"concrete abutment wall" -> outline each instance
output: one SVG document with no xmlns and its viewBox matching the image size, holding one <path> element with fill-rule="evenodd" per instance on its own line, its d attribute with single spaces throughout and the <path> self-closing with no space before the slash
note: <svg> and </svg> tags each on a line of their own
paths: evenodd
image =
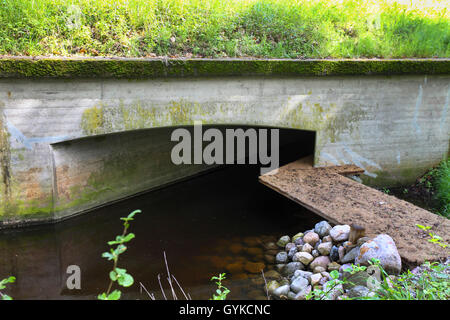
<svg viewBox="0 0 450 320">
<path fill-rule="evenodd" d="M 197 120 L 206 125 L 242 125 L 302 129 L 316 132 L 314 166 L 322 166 L 353 163 L 367 170 L 362 178 L 365 183 L 390 186 L 409 183 L 449 154 L 450 114 L 449 107 L 450 93 L 449 60 L 379 61 L 339 61 L 335 62 L 279 60 L 172 61 L 144 60 L 50 60 L 10 59 L 0 61 L 0 145 L 1 149 L 0 220 L 7 224 L 60 219 L 148 188 L 148 177 L 141 172 L 160 172 L 159 178 L 153 181 L 155 185 L 167 183 L 172 179 L 191 175 L 205 168 L 174 166 L 167 157 L 170 144 L 167 138 L 172 126 L 190 126 Z M 134 160 L 130 166 L 116 157 L 117 153 Z M 118 181 L 117 168 L 121 168 L 122 181 Z M 90 143 L 75 142 L 86 137 Z M 133 132 L 126 135 L 113 135 L 122 132 Z M 166 127 L 160 130 L 140 130 Z"/>
</svg>

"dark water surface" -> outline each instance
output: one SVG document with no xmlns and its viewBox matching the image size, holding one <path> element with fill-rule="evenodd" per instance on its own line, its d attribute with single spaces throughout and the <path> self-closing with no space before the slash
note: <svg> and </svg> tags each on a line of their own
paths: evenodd
<svg viewBox="0 0 450 320">
<path fill-rule="evenodd" d="M 273 240 L 284 234 L 292 234 L 312 227 L 320 219 L 296 204 L 257 182 L 258 170 L 243 166 L 235 166 L 221 169 L 166 188 L 133 198 L 57 224 L 28 228 L 21 230 L 4 230 L 0 235 L 1 255 L 0 278 L 11 274 L 17 277 L 16 283 L 10 285 L 8 292 L 16 299 L 94 299 L 98 293 L 105 291 L 108 284 L 108 273 L 112 265 L 100 254 L 108 249 L 106 242 L 113 239 L 122 229 L 120 218 L 135 209 L 141 209 L 143 213 L 137 216 L 131 227 L 131 231 L 136 234 L 136 238 L 130 243 L 128 251 L 121 256 L 120 265 L 125 268 L 134 276 L 136 283 L 132 287 L 123 290 L 125 299 L 147 299 L 146 293 L 140 294 L 139 282 L 158 296 L 158 274 L 165 278 L 163 251 L 167 254 L 170 270 L 193 299 L 208 299 L 214 291 L 214 286 L 210 281 L 211 276 L 225 271 L 229 278 L 223 283 L 231 289 L 230 299 L 264 297 L 260 274 L 252 274 L 244 271 L 227 272 L 227 267 L 229 263 L 264 262 L 261 243 Z M 81 290 L 70 290 L 66 289 L 67 267 L 73 264 L 81 267 Z"/>
</svg>

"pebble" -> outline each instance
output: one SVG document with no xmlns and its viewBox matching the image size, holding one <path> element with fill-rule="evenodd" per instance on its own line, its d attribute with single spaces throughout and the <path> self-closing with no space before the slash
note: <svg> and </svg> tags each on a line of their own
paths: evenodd
<svg viewBox="0 0 450 320">
<path fill-rule="evenodd" d="M 329 255 L 331 251 L 332 247 L 333 246 L 331 242 L 325 242 L 320 244 L 317 249 L 320 253 L 320 254 L 325 255 Z"/>
<path fill-rule="evenodd" d="M 286 244 L 290 242 L 290 237 L 286 235 L 281 237 L 280 238 L 277 243 L 276 243 L 278 247 L 283 248 L 285 248 Z"/>
<path fill-rule="evenodd" d="M 338 261 L 339 259 L 338 247 L 337 246 L 333 246 L 330 252 L 330 259 L 333 261 Z"/>
<path fill-rule="evenodd" d="M 310 244 L 306 243 L 302 246 L 302 247 L 301 251 L 304 252 L 311 253 L 313 249 L 313 248 Z"/>
<path fill-rule="evenodd" d="M 297 252 L 293 257 L 293 259 L 291 259 L 295 262 L 298 261 L 305 265 L 308 265 L 312 260 L 313 262 L 314 257 L 310 254 L 306 252 Z"/>
<path fill-rule="evenodd" d="M 296 247 L 295 243 L 291 242 L 290 242 L 286 244 L 285 249 L 286 252 L 289 252 L 291 249 Z"/>
<path fill-rule="evenodd" d="M 332 242 L 332 240 L 331 236 L 327 235 L 328 236 L 323 237 L 322 241 L 325 242 Z"/>
<path fill-rule="evenodd" d="M 309 245 L 314 246 L 320 239 L 318 234 L 314 232 L 309 232 L 303 236 L 303 241 L 306 243 L 311 244 Z"/>
<path fill-rule="evenodd" d="M 297 293 L 296 297 L 295 295 L 295 300 L 306 300 L 306 296 L 311 292 L 312 288 L 309 284 L 305 289 Z"/>
<path fill-rule="evenodd" d="M 359 247 L 355 247 L 345 254 L 345 256 L 341 259 L 340 260 L 341 263 L 348 263 L 353 262 L 358 255 L 359 255 L 359 251 L 360 249 Z"/>
<path fill-rule="evenodd" d="M 278 253 L 277 254 L 275 258 L 275 262 L 279 264 L 283 264 L 287 262 L 288 260 L 288 256 L 286 252 L 284 251 L 282 251 Z"/>
<path fill-rule="evenodd" d="M 319 284 L 320 279 L 321 281 L 322 275 L 320 273 L 316 273 L 311 276 L 311 285 L 314 286 L 317 284 Z"/>
<path fill-rule="evenodd" d="M 292 237 L 292 241 L 294 242 L 298 239 L 302 238 L 304 234 L 301 232 L 298 233 Z"/>
<path fill-rule="evenodd" d="M 283 298 L 284 295 L 286 298 L 288 294 L 290 290 L 289 291 L 290 287 L 289 285 L 284 285 L 277 288 L 273 291 L 273 295 L 279 298 Z"/>
<path fill-rule="evenodd" d="M 328 271 L 339 270 L 341 266 L 340 264 L 336 262 L 331 262 L 333 263 L 328 264 L 327 269 L 328 267 Z"/>
<path fill-rule="evenodd" d="M 305 267 L 304 266 L 301 262 L 291 262 L 287 264 L 286 265 L 286 266 L 283 271 L 284 271 L 284 273 L 287 277 L 291 277 L 295 272 L 297 270 L 304 270 Z"/>
<path fill-rule="evenodd" d="M 321 256 L 320 255 L 319 251 L 315 249 L 311 251 L 311 253 L 314 258 Z"/>
<path fill-rule="evenodd" d="M 326 271 L 326 269 L 329 263 L 331 262 L 328 256 L 320 256 L 316 258 L 311 262 L 310 267 L 313 271 L 316 267 L 321 266 L 324 270 L 321 271 Z"/>
<path fill-rule="evenodd" d="M 296 277 L 292 282 L 290 286 L 290 288 L 293 292 L 297 293 L 305 289 L 309 284 L 308 280 L 302 277 Z"/>
<path fill-rule="evenodd" d="M 329 232 L 330 236 L 332 237 L 333 241 L 338 242 L 342 242 L 348 240 L 350 230 L 350 226 L 348 225 L 335 225 Z"/>
<path fill-rule="evenodd" d="M 322 238 L 325 236 L 327 236 L 332 228 L 330 224 L 326 221 L 321 221 L 315 225 L 314 231 Z"/>
<path fill-rule="evenodd" d="M 288 253 L 288 259 L 292 260 L 294 255 L 295 255 L 298 251 L 297 247 L 293 247 L 295 248 L 290 249 Z"/>
</svg>

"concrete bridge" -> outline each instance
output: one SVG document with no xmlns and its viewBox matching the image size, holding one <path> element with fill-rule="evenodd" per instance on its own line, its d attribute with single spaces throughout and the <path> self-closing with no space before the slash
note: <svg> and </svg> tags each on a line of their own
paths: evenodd
<svg viewBox="0 0 450 320">
<path fill-rule="evenodd" d="M 390 186 L 411 183 L 428 168 L 449 155 L 450 113 L 450 60 L 258 60 L 232 59 L 228 60 L 86 59 L 49 59 L 9 58 L 0 60 L 0 147 L 1 151 L 0 220 L 3 226 L 59 220 L 192 175 L 207 169 L 207 165 L 176 166 L 170 162 L 170 132 L 174 126 L 190 126 L 197 120 L 206 125 L 242 125 L 300 129 L 315 132 L 314 166 L 354 164 L 365 170 L 362 179 L 365 184 Z"/>
</svg>

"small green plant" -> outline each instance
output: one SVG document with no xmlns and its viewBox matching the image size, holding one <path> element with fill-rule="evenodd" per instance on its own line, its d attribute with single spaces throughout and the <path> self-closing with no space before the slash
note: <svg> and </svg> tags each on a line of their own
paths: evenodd
<svg viewBox="0 0 450 320">
<path fill-rule="evenodd" d="M 134 282 L 133 277 L 127 273 L 126 269 L 120 268 L 116 265 L 118 265 L 119 256 L 126 251 L 127 247 L 124 244 L 132 240 L 136 236 L 132 233 L 127 233 L 129 226 L 130 221 L 134 220 L 134 215 L 142 212 L 139 210 L 135 210 L 126 217 L 119 218 L 125 222 L 123 224 L 124 228 L 122 234 L 117 236 L 115 240 L 108 242 L 108 245 L 112 246 L 116 245 L 116 247 L 110 249 L 110 252 L 103 252 L 102 257 L 110 261 L 113 261 L 113 269 L 109 272 L 110 282 L 107 291 L 98 295 L 98 300 L 119 300 L 121 296 L 121 291 L 117 289 L 111 292 L 114 282 L 117 282 L 120 286 L 127 287 L 131 286 Z"/>
<path fill-rule="evenodd" d="M 390 194 L 390 189 L 386 188 L 383 188 L 382 191 L 387 194 Z"/>
<path fill-rule="evenodd" d="M 339 280 L 339 272 L 336 270 L 334 270 L 330 272 L 330 276 L 331 280 L 327 282 L 327 285 L 325 289 L 317 289 L 317 288 L 310 292 L 306 297 L 307 301 L 312 299 L 317 300 L 323 300 L 330 299 L 332 294 L 333 294 L 335 289 L 340 285 L 342 285 L 346 282 L 343 280 Z M 343 290 L 341 289 L 337 289 L 341 291 Z"/>
<path fill-rule="evenodd" d="M 427 240 L 429 241 L 429 242 L 438 244 L 440 246 L 443 248 L 445 248 L 449 245 L 443 242 L 442 241 L 442 237 L 439 236 L 431 232 L 428 232 L 428 235 L 432 238 Z M 420 229 L 424 231 L 427 231 L 431 229 L 431 227 L 429 226 L 425 226 L 418 224 L 415 225 Z"/>
<path fill-rule="evenodd" d="M 14 276 L 11 276 L 7 278 L 0 281 L 0 290 L 2 290 L 6 288 L 6 284 L 10 283 L 14 283 L 16 279 Z M 10 296 L 5 294 L 0 291 L 0 296 L 2 300 L 13 300 Z"/>
<path fill-rule="evenodd" d="M 217 295 L 215 294 L 213 294 L 213 296 L 211 300 L 226 300 L 227 295 L 230 293 L 230 290 L 222 285 L 222 281 L 226 279 L 225 273 L 222 273 L 217 276 L 213 276 L 211 279 L 211 281 L 217 280 L 215 281 L 216 285 L 218 286 L 216 290 Z"/>
</svg>

